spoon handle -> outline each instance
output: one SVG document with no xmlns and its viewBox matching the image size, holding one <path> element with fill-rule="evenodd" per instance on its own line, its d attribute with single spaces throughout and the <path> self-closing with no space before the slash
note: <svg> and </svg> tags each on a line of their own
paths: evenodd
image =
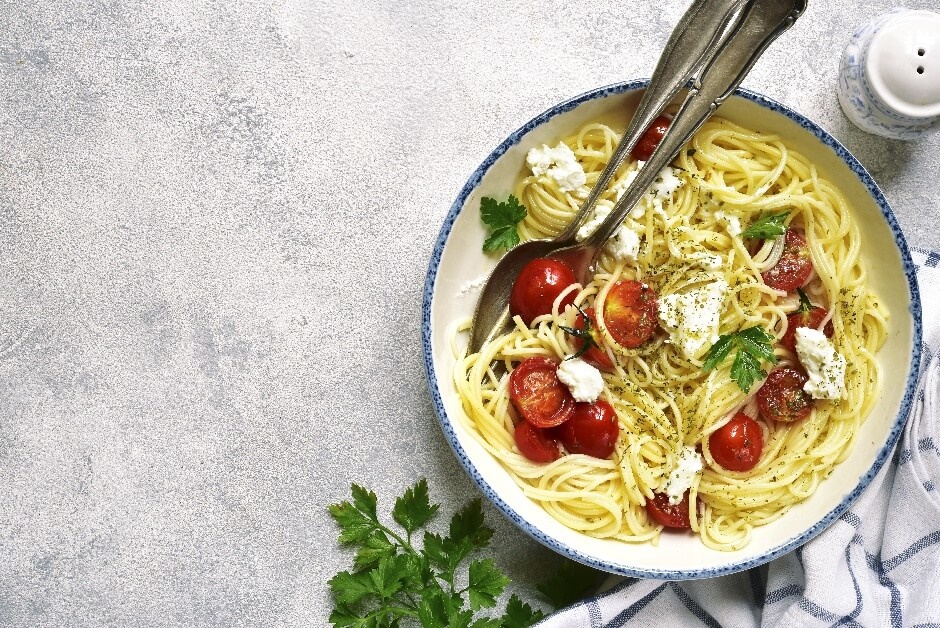
<svg viewBox="0 0 940 628">
<path fill-rule="evenodd" d="M 742 17 L 748 0 L 694 0 L 672 32 L 634 115 L 607 165 L 593 186 L 587 200 L 583 203 L 579 212 L 562 233 L 554 239 L 559 242 L 573 242 L 578 230 L 608 186 L 616 171 L 653 121 L 681 89 L 685 87 L 695 71 L 713 58 L 729 29 L 738 23 Z"/>
<path fill-rule="evenodd" d="M 730 96 L 763 52 L 779 35 L 790 27 L 806 8 L 806 0 L 751 0 L 743 18 L 712 60 L 706 65 L 699 79 L 695 81 L 662 141 L 602 224 L 582 243 L 594 259 L 607 240 L 617 231 L 628 214 L 641 199 L 662 169 L 674 159 L 679 151 L 725 99 Z M 584 272 L 589 274 L 589 268 L 585 267 Z"/>
</svg>

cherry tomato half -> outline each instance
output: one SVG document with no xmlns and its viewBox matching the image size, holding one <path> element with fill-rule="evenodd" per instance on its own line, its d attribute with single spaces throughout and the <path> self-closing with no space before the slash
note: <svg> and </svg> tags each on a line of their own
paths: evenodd
<svg viewBox="0 0 940 628">
<path fill-rule="evenodd" d="M 765 419 L 770 419 L 786 422 L 790 422 L 802 419 L 809 415 L 813 406 L 813 399 L 802 389 L 808 378 L 804 373 L 792 367 L 783 367 L 771 371 L 764 383 L 757 393 L 758 406 L 761 414 Z"/>
<path fill-rule="evenodd" d="M 513 285 L 510 297 L 510 308 L 513 314 L 519 314 L 528 326 L 536 316 L 550 313 L 555 300 L 561 292 L 576 282 L 574 272 L 563 262 L 549 258 L 536 258 L 529 262 L 522 270 Z M 575 294 L 571 291 L 562 302 L 560 309 L 569 304 L 573 303 Z"/>
<path fill-rule="evenodd" d="M 709 448 L 712 456 L 716 462 L 724 468 L 733 471 L 746 471 L 752 469 L 758 463 L 763 447 L 763 435 L 759 424 L 745 413 L 739 412 L 730 421 L 709 436 Z"/>
<path fill-rule="evenodd" d="M 654 333 L 658 325 L 658 298 L 656 292 L 644 283 L 633 280 L 617 281 L 609 291 L 604 303 L 604 322 L 607 330 L 615 341 L 623 347 L 636 348 L 648 340 Z"/>
<path fill-rule="evenodd" d="M 530 460 L 541 463 L 547 463 L 558 459 L 561 455 L 558 446 L 558 441 L 542 429 L 535 427 L 527 421 L 521 421 L 515 426 L 514 439 L 521 453 Z"/>
<path fill-rule="evenodd" d="M 577 403 L 571 417 L 554 431 L 569 453 L 583 454 L 602 459 L 609 458 L 613 452 L 619 435 L 620 429 L 616 414 L 613 408 L 608 402 L 600 399 L 593 403 Z"/>
<path fill-rule="evenodd" d="M 656 147 L 658 146 L 671 123 L 671 119 L 665 116 L 661 115 L 654 120 L 650 127 L 646 130 L 632 150 L 631 155 L 636 159 L 642 161 L 648 161 Z"/>
<path fill-rule="evenodd" d="M 780 259 L 775 266 L 761 274 L 765 284 L 775 289 L 790 292 L 804 285 L 812 272 L 813 268 L 806 240 L 803 235 L 793 229 L 786 229 L 784 249 Z"/>
<path fill-rule="evenodd" d="M 795 353 L 796 341 L 795 334 L 797 328 L 802 327 L 817 329 L 824 319 L 828 316 L 828 312 L 825 308 L 814 306 L 807 312 L 797 312 L 788 316 L 788 321 L 787 330 L 780 341 L 781 345 L 788 349 L 790 352 Z M 834 332 L 831 320 L 825 326 L 823 330 L 825 336 L 831 338 Z"/>
<path fill-rule="evenodd" d="M 603 340 L 600 333 L 597 330 L 595 312 L 594 308 L 587 308 L 584 312 L 590 322 L 590 334 L 594 341 L 595 345 L 587 349 L 582 358 L 602 370 L 608 370 L 613 368 L 613 363 L 607 354 L 603 349 Z M 577 329 L 585 329 L 587 321 L 583 315 L 579 313 L 577 317 L 576 326 Z M 574 344 L 577 351 L 581 351 L 586 341 L 576 337 L 574 340 Z"/>
<path fill-rule="evenodd" d="M 520 363 L 511 373 L 509 385 L 510 400 L 524 419 L 536 427 L 544 428 L 557 426 L 569 419 L 574 411 L 575 402 L 569 390 L 556 376 L 557 364 L 547 357 L 531 357 Z"/>
<path fill-rule="evenodd" d="M 670 504 L 668 495 L 664 493 L 654 493 L 654 499 L 646 501 L 646 508 L 649 515 L 655 522 L 661 525 L 672 528 L 691 528 L 689 513 L 689 491 L 685 491 L 681 501 L 675 505 Z"/>
</svg>

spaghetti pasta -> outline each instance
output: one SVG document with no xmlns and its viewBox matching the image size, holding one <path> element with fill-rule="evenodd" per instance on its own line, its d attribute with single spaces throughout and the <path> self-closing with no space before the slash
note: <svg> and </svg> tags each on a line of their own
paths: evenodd
<svg viewBox="0 0 940 628">
<path fill-rule="evenodd" d="M 717 117 L 702 127 L 624 223 L 639 239 L 637 254 L 624 260 L 605 248 L 590 284 L 573 286 L 575 305 L 594 308 L 603 349 L 614 366 L 605 372 L 602 398 L 614 407 L 621 432 L 609 460 L 569 453 L 550 463 L 534 463 L 521 454 L 513 439 L 516 418 L 509 397 L 509 373 L 525 358 L 544 355 L 560 361 L 578 350 L 564 328 L 576 325 L 577 309 L 560 305 L 566 294 L 557 297 L 553 311 L 525 325 L 517 316 L 514 329 L 470 355 L 458 355 L 454 376 L 468 430 L 504 466 L 524 493 L 564 525 L 592 536 L 632 542 L 656 542 L 663 527 L 649 517 L 645 504 L 666 486 L 683 448 L 697 447 L 705 462 L 688 491 L 690 527 L 709 548 L 732 551 L 747 545 L 754 527 L 772 522 L 810 494 L 850 452 L 859 427 L 878 396 L 882 373 L 874 355 L 887 337 L 887 311 L 868 287 L 857 227 L 844 197 L 801 155 L 789 149 L 779 137 L 749 130 Z M 788 210 L 787 226 L 802 231 L 814 271 L 803 289 L 812 301 L 828 309 L 834 346 L 847 363 L 843 398 L 816 400 L 809 416 L 799 422 L 759 421 L 765 445 L 756 466 L 746 471 L 729 471 L 714 462 L 708 438 L 741 410 L 755 418 L 757 385 L 746 393 L 735 381 L 726 362 L 706 371 L 703 357 L 715 339 L 708 335 L 686 343 L 662 330 L 633 350 L 617 345 L 603 317 L 610 288 L 623 279 L 642 280 L 662 296 L 687 294 L 704 286 L 722 285 L 717 328 L 722 335 L 759 325 L 778 341 L 787 331 L 788 317 L 801 306 L 796 296 L 768 286 L 761 276 L 778 261 L 784 238 L 763 241 L 741 238 L 741 228 L 768 212 Z M 558 235 L 580 207 L 588 189 L 564 191 L 545 173 L 522 178 L 514 192 L 529 213 L 518 229 L 523 240 Z M 620 140 L 617 131 L 594 122 L 564 140 L 583 167 L 589 188 L 597 179 Z M 635 161 L 621 167 L 599 202 L 600 212 L 608 211 L 639 168 Z M 798 357 L 778 342 L 773 348 L 781 366 L 798 365 Z"/>
</svg>

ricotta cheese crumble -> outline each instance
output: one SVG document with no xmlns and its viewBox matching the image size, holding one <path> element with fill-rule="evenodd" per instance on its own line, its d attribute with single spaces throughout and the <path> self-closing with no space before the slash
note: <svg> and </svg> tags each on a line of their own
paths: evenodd
<svg viewBox="0 0 940 628">
<path fill-rule="evenodd" d="M 575 401 L 582 402 L 593 402 L 597 400 L 603 390 L 604 383 L 600 371 L 580 358 L 562 360 L 557 370 L 557 378 L 568 387 Z"/>
<path fill-rule="evenodd" d="M 723 278 L 688 291 L 664 296 L 659 299 L 659 318 L 662 325 L 670 334 L 670 342 L 679 345 L 687 358 L 697 357 L 705 347 L 714 344 L 719 339 L 718 330 L 721 312 L 724 308 L 725 297 L 730 286 Z"/>
<path fill-rule="evenodd" d="M 806 327 L 798 327 L 795 333 L 797 355 L 809 378 L 804 386 L 803 390 L 815 399 L 842 399 L 845 394 L 845 383 L 846 359 L 838 353 L 822 331 Z"/>
<path fill-rule="evenodd" d="M 686 446 L 679 453 L 676 466 L 670 474 L 663 488 L 664 493 L 668 496 L 669 503 L 674 506 L 680 503 L 686 491 L 691 487 L 696 476 L 703 468 L 702 456 L 696 451 L 694 447 Z"/>
<path fill-rule="evenodd" d="M 546 144 L 530 149 L 525 160 L 535 176 L 547 175 L 556 181 L 561 192 L 572 192 L 580 190 L 586 183 L 586 175 L 572 150 L 563 142 L 559 142 L 558 146 L 551 148 Z"/>
</svg>

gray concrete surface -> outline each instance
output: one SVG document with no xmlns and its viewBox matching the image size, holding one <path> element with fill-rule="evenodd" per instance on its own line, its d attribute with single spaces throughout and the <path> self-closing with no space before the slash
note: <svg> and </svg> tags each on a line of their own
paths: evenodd
<svg viewBox="0 0 940 628">
<path fill-rule="evenodd" d="M 432 244 L 457 190 L 490 149 L 523 122 L 553 103 L 596 86 L 646 75 L 686 1 L 485 2 L 261 0 L 43 0 L 34 2 L 0 1 L 0 625 L 324 625 L 332 605 L 325 582 L 350 562 L 325 507 L 347 496 L 351 480 L 370 486 L 386 503 L 421 476 L 449 512 L 477 493 L 446 446 L 429 403 L 420 354 L 420 295 Z M 833 93 L 838 59 L 851 31 L 890 2 L 811 1 L 808 13 L 763 58 L 744 84 L 810 115 L 847 145 L 885 188 L 911 243 L 940 249 L 937 221 L 940 139 L 903 143 L 867 136 L 844 119 Z M 556 558 L 486 506 L 498 540 L 490 553 L 524 597 Z M 939 9 L 937 0 L 910 0 L 907 7 Z"/>
</svg>

